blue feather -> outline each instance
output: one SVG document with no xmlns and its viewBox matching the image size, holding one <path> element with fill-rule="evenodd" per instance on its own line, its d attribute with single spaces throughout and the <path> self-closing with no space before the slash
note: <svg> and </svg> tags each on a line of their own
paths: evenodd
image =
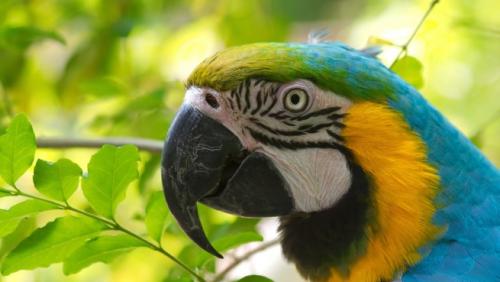
<svg viewBox="0 0 500 282">
<path fill-rule="evenodd" d="M 418 133 L 427 145 L 429 161 L 439 170 L 441 185 L 441 191 L 437 198 L 437 204 L 440 208 L 437 212 L 434 219 L 436 224 L 447 227 L 446 231 L 442 237 L 430 247 L 430 251 L 421 262 L 408 270 L 403 276 L 402 281 L 500 281 L 500 172 L 481 153 L 478 149 L 436 110 L 415 90 L 393 75 L 393 84 L 397 86 L 397 98 L 391 100 L 390 105 L 395 109 L 401 112 L 413 130 Z"/>
</svg>

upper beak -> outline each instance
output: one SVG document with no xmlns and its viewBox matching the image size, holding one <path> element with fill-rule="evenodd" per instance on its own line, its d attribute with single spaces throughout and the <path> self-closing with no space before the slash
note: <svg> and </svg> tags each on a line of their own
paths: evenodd
<svg viewBox="0 0 500 282">
<path fill-rule="evenodd" d="M 206 251 L 218 257 L 222 257 L 213 247 L 208 240 L 204 232 L 199 219 L 196 203 L 200 201 L 212 207 L 234 214 L 253 217 L 280 216 L 290 214 L 294 208 L 293 200 L 287 184 L 283 177 L 270 159 L 262 153 L 247 151 L 236 136 L 220 123 L 206 116 L 198 110 L 190 106 L 185 105 L 179 111 L 172 125 L 164 147 L 162 159 L 162 180 L 165 195 L 169 208 L 181 227 L 191 239 Z"/>
</svg>

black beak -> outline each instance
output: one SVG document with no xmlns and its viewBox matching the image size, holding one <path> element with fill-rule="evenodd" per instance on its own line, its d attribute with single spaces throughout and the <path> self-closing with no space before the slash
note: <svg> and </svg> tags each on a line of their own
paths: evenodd
<svg viewBox="0 0 500 282">
<path fill-rule="evenodd" d="M 280 216 L 290 214 L 294 208 L 293 200 L 285 180 L 269 158 L 262 153 L 246 151 L 236 136 L 224 126 L 195 109 L 189 106 L 183 106 L 178 113 L 172 125 L 163 150 L 162 169 L 162 180 L 165 195 L 169 208 L 181 227 L 191 239 L 206 251 L 218 257 L 223 258 L 212 246 L 205 235 L 199 219 L 196 203 L 200 201 L 214 208 L 238 215 L 253 217 Z"/>
</svg>

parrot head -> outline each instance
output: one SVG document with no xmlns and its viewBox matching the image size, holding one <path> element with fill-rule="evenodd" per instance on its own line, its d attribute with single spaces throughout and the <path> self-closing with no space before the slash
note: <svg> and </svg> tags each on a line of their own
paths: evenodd
<svg viewBox="0 0 500 282">
<path fill-rule="evenodd" d="M 207 239 L 198 217 L 197 206 L 198 201 L 219 210 L 245 217 L 280 217 L 281 242 L 285 257 L 294 263 L 304 277 L 317 281 L 338 277 L 361 281 L 392 278 L 395 273 L 416 262 L 419 256 L 417 249 L 431 240 L 438 231 L 431 221 L 435 208 L 433 203 L 439 180 L 436 171 L 427 161 L 426 144 L 412 130 L 401 113 L 390 106 L 390 102 L 398 99 L 398 95 L 407 85 L 375 58 L 340 43 L 258 43 L 226 49 L 203 61 L 189 77 L 184 101 L 171 127 L 164 147 L 162 163 L 162 178 L 166 200 L 171 211 L 186 234 L 203 249 L 216 256 L 221 257 Z"/>
</svg>

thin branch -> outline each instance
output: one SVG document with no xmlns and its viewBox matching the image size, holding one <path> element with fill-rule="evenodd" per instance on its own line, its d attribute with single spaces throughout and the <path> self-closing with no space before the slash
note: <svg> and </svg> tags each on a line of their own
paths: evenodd
<svg viewBox="0 0 500 282">
<path fill-rule="evenodd" d="M 163 148 L 163 141 L 139 138 L 122 137 L 116 138 L 106 138 L 86 139 L 78 138 L 56 137 L 41 137 L 36 140 L 38 148 L 99 148 L 105 144 L 109 144 L 119 146 L 129 144 L 135 145 L 141 150 L 156 154 L 160 154 Z"/>
<path fill-rule="evenodd" d="M 173 261 L 192 275 L 198 280 L 202 282 L 205 282 L 205 279 L 192 270 L 186 265 L 164 249 L 130 230 L 125 228 L 116 222 L 92 213 L 87 212 L 66 204 L 61 203 L 56 201 L 44 198 L 17 190 L 13 191 L 8 189 L 0 188 L 0 192 L 7 193 L 11 196 L 20 196 L 44 202 L 51 204 L 60 209 L 69 211 L 74 212 L 93 219 L 101 222 L 107 225 L 110 229 L 122 232 L 127 234 L 145 243 L 149 248 L 162 254 L 167 257 Z"/>
<path fill-rule="evenodd" d="M 223 280 L 227 274 L 240 264 L 241 262 L 245 261 L 254 255 L 271 247 L 276 245 L 280 242 L 279 238 L 277 238 L 270 241 L 262 243 L 260 246 L 248 252 L 242 256 L 240 257 L 235 258 L 235 260 L 223 270 L 216 275 L 211 282 L 219 282 Z"/>
<path fill-rule="evenodd" d="M 402 45 L 399 53 L 395 59 L 392 63 L 389 68 L 393 68 L 395 64 L 401 57 L 404 53 L 406 53 L 409 46 L 412 41 L 421 27 L 428 17 L 434 8 L 440 1 L 441 0 L 432 0 L 432 1 L 429 7 L 414 30 L 413 32 L 404 45 Z"/>
</svg>

